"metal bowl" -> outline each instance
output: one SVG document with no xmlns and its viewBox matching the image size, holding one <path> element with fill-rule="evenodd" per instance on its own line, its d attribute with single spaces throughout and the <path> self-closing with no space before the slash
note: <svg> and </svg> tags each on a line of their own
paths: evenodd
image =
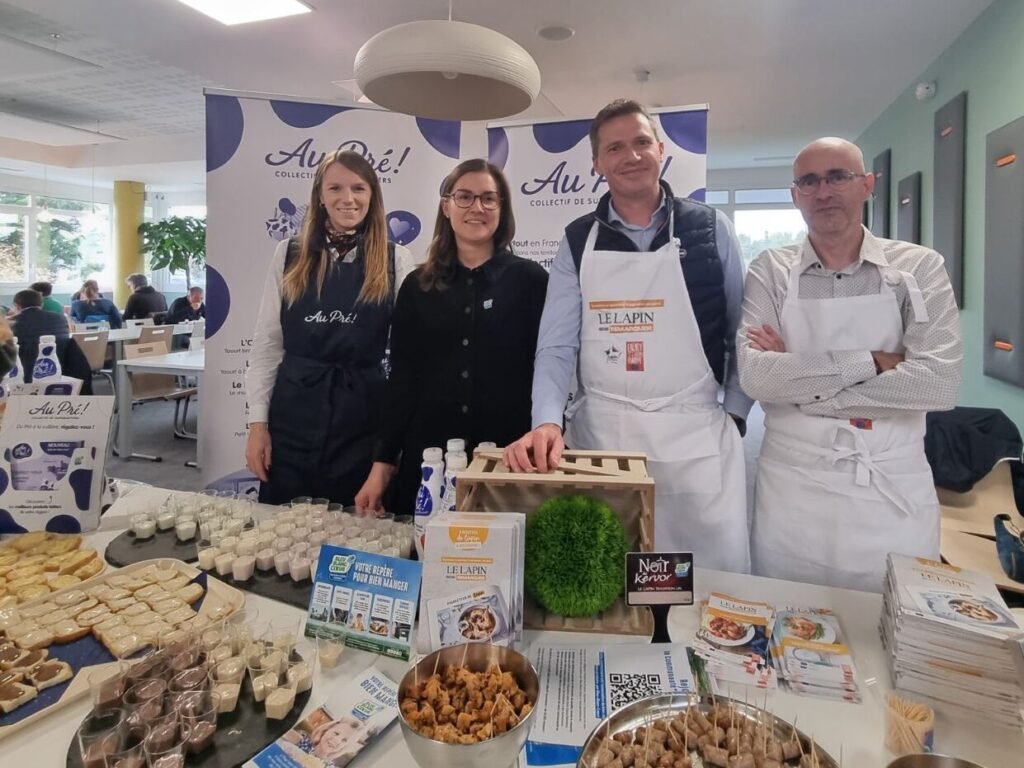
<svg viewBox="0 0 1024 768">
<path fill-rule="evenodd" d="M 520 723 L 510 730 L 491 739 L 474 744 L 450 744 L 423 736 L 408 724 L 400 711 L 399 720 L 406 743 L 416 763 L 423 768 L 475 768 L 482 765 L 488 768 L 507 768 L 515 764 L 527 739 L 534 716 L 539 687 L 538 675 L 528 659 L 514 650 L 485 643 L 473 643 L 444 648 L 427 656 L 407 671 L 398 688 L 399 703 L 405 698 L 418 680 L 426 680 L 436 671 L 441 674 L 450 666 L 464 666 L 475 672 L 484 672 L 495 662 L 502 670 L 512 673 L 534 707 Z"/>
<path fill-rule="evenodd" d="M 726 697 L 718 696 L 688 696 L 684 694 L 668 694 L 645 698 L 634 702 L 614 712 L 599 723 L 584 744 L 577 768 L 590 768 L 595 765 L 598 749 L 605 738 L 627 731 L 642 727 L 664 718 L 669 718 L 686 711 L 689 706 L 696 706 L 706 714 L 712 711 L 714 703 L 731 705 L 735 709 L 737 716 L 760 723 L 765 719 L 765 712 L 758 707 Z M 780 740 L 791 739 L 795 729 L 787 722 L 775 717 L 769 713 L 768 717 L 772 723 L 775 737 Z M 814 745 L 814 751 L 818 759 L 818 768 L 840 768 L 839 763 L 818 745 Z M 801 731 L 795 730 L 796 735 L 802 746 L 805 754 L 811 754 L 813 741 Z"/>
<path fill-rule="evenodd" d="M 887 768 L 985 768 L 976 763 L 950 756 L 935 754 L 922 754 L 904 755 L 888 764 Z"/>
</svg>

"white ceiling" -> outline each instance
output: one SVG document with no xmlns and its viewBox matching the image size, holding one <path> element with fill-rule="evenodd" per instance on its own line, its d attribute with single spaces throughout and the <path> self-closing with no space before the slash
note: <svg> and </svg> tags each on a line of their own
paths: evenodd
<svg viewBox="0 0 1024 768">
<path fill-rule="evenodd" d="M 542 97 L 520 118 L 588 117 L 613 97 L 630 96 L 652 105 L 710 103 L 709 167 L 726 168 L 783 165 L 806 140 L 822 135 L 857 136 L 962 33 L 992 0 L 518 0 L 454 0 L 454 18 L 491 27 L 521 43 L 536 59 L 543 77 Z M 308 0 L 312 14 L 227 28 L 174 0 L 0 0 L 0 112 L 48 121 L 124 139 L 74 152 L 25 140 L 23 120 L 20 134 L 6 132 L 0 119 L 0 165 L 35 176 L 41 164 L 51 165 L 50 178 L 88 182 L 95 162 L 98 185 L 129 176 L 165 189 L 193 189 L 202 182 L 203 87 L 209 86 L 334 100 L 351 98 L 336 82 L 351 79 L 354 55 L 365 39 L 395 23 L 448 16 L 448 0 Z M 550 42 L 537 37 L 537 28 L 552 24 L 570 24 L 577 32 L 568 42 Z M 635 73 L 650 70 L 649 82 L 640 84 Z"/>
</svg>

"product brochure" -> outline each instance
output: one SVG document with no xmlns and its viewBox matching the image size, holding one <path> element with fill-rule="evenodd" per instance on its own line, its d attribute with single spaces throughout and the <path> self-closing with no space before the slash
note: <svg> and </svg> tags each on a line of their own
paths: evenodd
<svg viewBox="0 0 1024 768">
<path fill-rule="evenodd" d="M 929 699 L 949 710 L 950 716 L 982 723 L 996 723 L 1016 729 L 1022 724 L 1021 707 L 1024 703 L 1024 689 L 1018 676 L 1020 628 L 989 575 L 926 559 L 897 555 L 889 555 L 881 623 L 882 642 L 887 650 L 894 686 Z"/>
<path fill-rule="evenodd" d="M 74 532 L 94 530 L 99 524 L 104 469 L 114 398 L 102 396 L 47 396 L 15 395 L 8 399 L 0 433 L 0 474 L 9 480 L 0 486 L 0 533 L 39 530 Z"/>
<path fill-rule="evenodd" d="M 781 607 L 777 609 L 775 627 L 772 639 L 772 659 L 779 678 L 791 692 L 808 695 L 857 702 L 861 701 L 853 661 L 837 616 L 825 608 Z"/>
<path fill-rule="evenodd" d="M 539 677 L 539 692 L 534 723 L 527 745 L 527 764 L 538 766 L 575 764 L 589 735 L 601 720 L 614 711 L 638 699 L 659 694 L 685 694 L 696 691 L 687 655 L 687 649 L 683 644 L 631 645 L 600 646 L 534 646 L 530 655 Z"/>
<path fill-rule="evenodd" d="M 760 602 L 749 601 L 718 593 L 712 593 L 702 605 L 701 622 L 693 647 L 696 654 L 706 661 L 708 673 L 716 678 L 719 688 L 732 684 L 751 685 L 761 688 L 773 688 L 777 685 L 775 671 L 769 661 L 769 651 L 775 620 L 775 612 L 771 605 Z"/>
<path fill-rule="evenodd" d="M 290 730 L 244 764 L 244 768 L 343 768 L 377 736 L 393 722 L 397 715 L 397 684 L 386 675 L 371 667 L 329 698 L 327 702 L 314 710 Z"/>
<path fill-rule="evenodd" d="M 517 513 L 484 513 L 446 512 L 432 518 L 425 528 L 423 564 L 423 589 L 420 614 L 418 649 L 425 654 L 444 647 L 471 642 L 483 642 L 512 647 L 522 638 L 523 593 L 525 534 L 525 516 Z"/>
<path fill-rule="evenodd" d="M 340 547 L 326 545 L 321 548 L 304 633 L 311 638 L 324 631 L 345 638 L 348 646 L 406 660 L 410 654 L 411 634 L 419 591 L 422 566 L 418 562 Z"/>
</svg>

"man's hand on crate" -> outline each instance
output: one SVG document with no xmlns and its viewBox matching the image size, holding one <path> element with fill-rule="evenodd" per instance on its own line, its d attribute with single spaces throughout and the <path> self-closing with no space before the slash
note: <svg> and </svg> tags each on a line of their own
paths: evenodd
<svg viewBox="0 0 1024 768">
<path fill-rule="evenodd" d="M 540 472 L 545 473 L 553 471 L 559 466 L 565 446 L 560 426 L 550 423 L 544 423 L 504 449 L 504 465 L 513 472 Z"/>
</svg>

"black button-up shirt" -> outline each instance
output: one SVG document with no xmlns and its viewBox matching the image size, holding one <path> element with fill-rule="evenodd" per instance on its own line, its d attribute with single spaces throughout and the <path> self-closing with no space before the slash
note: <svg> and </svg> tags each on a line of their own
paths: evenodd
<svg viewBox="0 0 1024 768">
<path fill-rule="evenodd" d="M 531 393 L 536 340 L 547 287 L 547 272 L 536 263 L 501 251 L 479 267 L 471 270 L 459 265 L 444 289 L 423 290 L 417 269 L 403 283 L 396 302 L 391 329 L 391 370 L 381 428 L 374 452 L 375 460 L 400 465 L 390 509 L 397 514 L 411 514 L 424 448 L 444 446 L 448 438 L 464 438 L 469 452 L 478 442 L 489 441 L 504 445 L 521 437 L 531 427 Z"/>
</svg>

